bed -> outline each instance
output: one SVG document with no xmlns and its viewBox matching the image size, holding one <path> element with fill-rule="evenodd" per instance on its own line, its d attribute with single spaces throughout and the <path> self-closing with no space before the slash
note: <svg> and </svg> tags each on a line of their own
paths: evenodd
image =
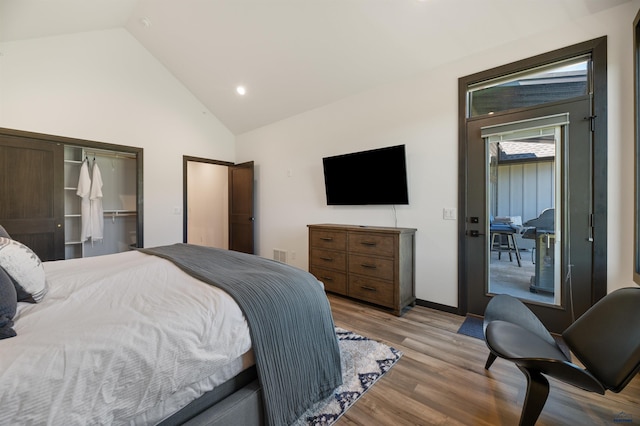
<svg viewBox="0 0 640 426">
<path fill-rule="evenodd" d="M 320 283 L 305 271 L 253 255 L 183 244 L 89 258 L 40 263 L 46 283 L 38 303 L 19 302 L 11 324 L 16 336 L 0 340 L 0 425 L 33 424 L 125 424 L 129 425 L 290 424 L 316 401 L 326 397 L 341 383 L 340 356 L 329 306 Z M 7 239 L 0 238 L 0 264 L 14 282 L 2 245 Z M 17 285 L 18 294 L 35 290 Z"/>
</svg>

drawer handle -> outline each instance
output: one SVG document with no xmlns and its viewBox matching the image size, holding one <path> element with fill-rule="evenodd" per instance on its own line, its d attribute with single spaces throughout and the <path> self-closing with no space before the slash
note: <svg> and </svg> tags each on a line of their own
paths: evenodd
<svg viewBox="0 0 640 426">
<path fill-rule="evenodd" d="M 376 288 L 368 286 L 361 286 L 362 289 L 368 291 L 376 292 L 377 290 Z"/>
<path fill-rule="evenodd" d="M 333 258 L 325 257 L 320 257 L 320 259 L 325 261 L 332 262 L 333 260 Z"/>
<path fill-rule="evenodd" d="M 333 238 L 331 237 L 320 237 L 321 240 L 326 241 L 333 241 Z"/>
<path fill-rule="evenodd" d="M 324 280 L 327 281 L 333 281 L 333 278 L 329 277 L 325 277 L 327 276 L 321 278 Z"/>
<path fill-rule="evenodd" d="M 371 269 L 376 269 L 377 267 L 376 265 L 368 264 L 362 264 L 360 265 L 364 268 Z"/>
<path fill-rule="evenodd" d="M 362 241 L 361 244 L 366 246 L 370 246 L 372 247 L 377 245 L 377 243 L 376 242 L 366 241 Z"/>
</svg>

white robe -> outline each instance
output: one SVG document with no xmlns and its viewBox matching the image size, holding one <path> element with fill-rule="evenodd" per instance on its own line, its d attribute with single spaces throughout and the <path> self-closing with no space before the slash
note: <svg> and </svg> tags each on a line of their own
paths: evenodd
<svg viewBox="0 0 640 426">
<path fill-rule="evenodd" d="M 90 199 L 89 199 L 91 187 L 91 181 L 88 168 L 88 160 L 84 160 L 81 166 L 76 194 L 81 198 L 81 234 L 80 239 L 82 242 L 86 241 L 91 235 Z"/>
<path fill-rule="evenodd" d="M 89 197 L 90 201 L 91 227 L 91 235 L 92 241 L 102 240 L 103 238 L 104 222 L 102 200 L 103 195 L 102 190 L 103 183 L 100 170 L 95 160 L 92 169 L 92 175 L 90 195 Z"/>
</svg>

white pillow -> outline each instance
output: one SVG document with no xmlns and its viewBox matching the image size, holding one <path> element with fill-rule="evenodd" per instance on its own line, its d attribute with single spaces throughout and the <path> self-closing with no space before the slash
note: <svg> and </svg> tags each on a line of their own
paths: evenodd
<svg viewBox="0 0 640 426">
<path fill-rule="evenodd" d="M 48 289 L 43 266 L 39 258 L 31 249 L 17 241 L 4 237 L 0 237 L 0 265 L 12 279 L 16 288 L 19 301 L 27 301 L 37 303 L 43 299 Z"/>
</svg>

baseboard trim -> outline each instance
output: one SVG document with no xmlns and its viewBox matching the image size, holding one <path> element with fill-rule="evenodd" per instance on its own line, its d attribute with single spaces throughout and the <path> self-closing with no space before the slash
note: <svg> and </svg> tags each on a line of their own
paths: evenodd
<svg viewBox="0 0 640 426">
<path fill-rule="evenodd" d="M 459 309 L 456 307 L 450 306 L 424 300 L 420 299 L 416 299 L 416 305 L 417 305 L 437 310 L 455 314 L 460 316 Z"/>
</svg>

